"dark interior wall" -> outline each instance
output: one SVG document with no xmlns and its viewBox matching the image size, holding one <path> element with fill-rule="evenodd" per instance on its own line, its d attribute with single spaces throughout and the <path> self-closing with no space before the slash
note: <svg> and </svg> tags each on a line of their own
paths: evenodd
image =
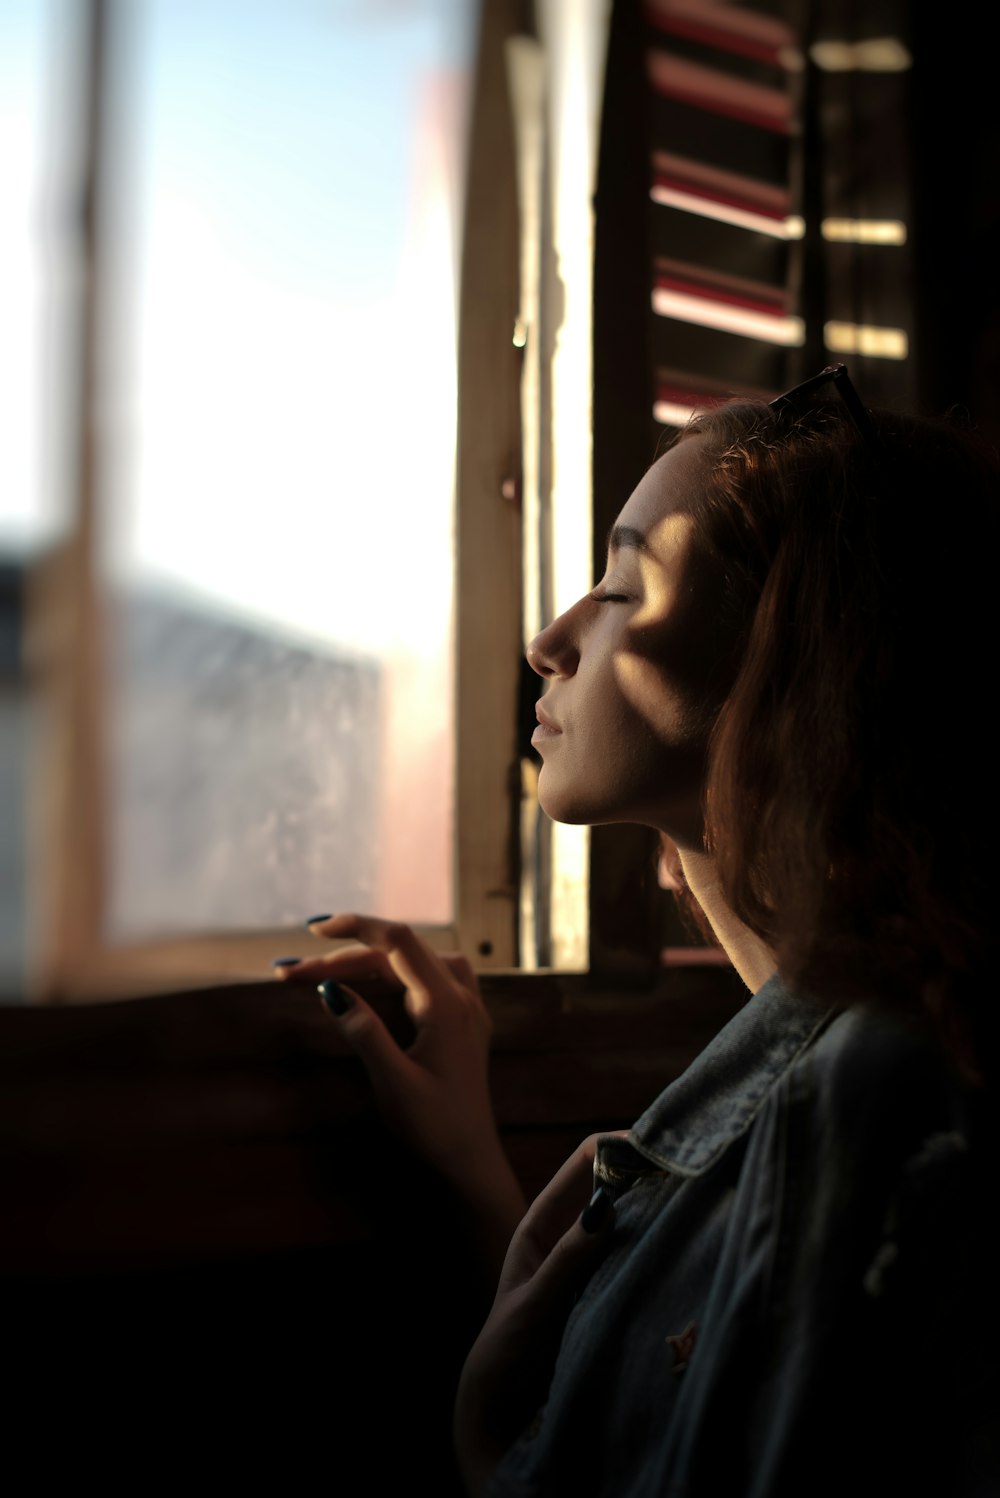
<svg viewBox="0 0 1000 1498">
<path fill-rule="evenodd" d="M 1000 116 L 996 102 L 996 62 L 992 15 L 986 10 L 917 4 L 910 7 L 915 62 L 913 125 L 915 286 L 917 392 L 922 410 L 937 414 L 957 404 L 966 407 L 975 423 L 1000 445 Z"/>
<path fill-rule="evenodd" d="M 897 36 L 912 55 L 912 68 L 898 74 L 851 74 L 821 79 L 827 105 L 820 123 L 823 170 L 834 177 L 859 215 L 903 216 L 909 232 L 905 255 L 855 257 L 854 273 L 866 262 L 857 290 L 859 308 L 874 322 L 908 326 L 911 353 L 896 389 L 883 384 L 877 360 L 858 360 L 860 376 L 873 388 L 870 399 L 902 404 L 934 417 L 963 407 L 977 427 L 1000 442 L 1000 297 L 996 262 L 1000 219 L 1000 125 L 995 104 L 995 58 L 988 12 L 897 0 L 808 0 L 802 12 L 812 37 L 842 36 L 858 41 Z M 843 252 L 827 246 L 827 267 L 834 266 Z M 830 133 L 840 128 L 843 139 L 832 143 Z"/>
<path fill-rule="evenodd" d="M 775 393 L 815 372 L 832 357 L 845 357 L 856 384 L 868 402 L 940 415 L 959 406 L 989 435 L 1000 441 L 1000 295 L 996 278 L 1000 221 L 1000 121 L 993 100 L 995 69 L 986 18 L 902 0 L 759 0 L 745 9 L 766 14 L 789 29 L 806 64 L 798 76 L 777 61 L 752 60 L 712 38 L 681 34 L 649 19 L 656 1 L 616 0 L 613 12 L 597 201 L 595 353 L 595 548 L 602 546 L 607 521 L 650 461 L 664 432 L 649 416 L 658 365 L 669 364 L 695 378 L 715 377 L 724 388 Z M 784 349 L 744 337 L 651 315 L 649 301 L 654 263 L 662 255 L 783 289 L 806 324 L 805 347 Z M 806 217 L 806 241 L 796 246 L 649 203 L 650 151 L 666 149 L 791 190 L 792 208 Z M 734 78 L 789 92 L 796 121 L 788 138 L 650 88 L 645 58 L 655 50 Z M 895 38 L 913 61 L 900 71 L 828 71 L 815 64 L 812 44 L 837 41 L 864 45 L 880 38 Z M 826 351 L 822 327 L 830 319 L 903 329 L 910 345 L 906 360 Z M 908 236 L 903 246 L 863 246 L 825 242 L 818 225 L 824 216 L 903 220 Z"/>
<path fill-rule="evenodd" d="M 493 1297 L 476 1265 L 467 1224 L 452 1194 L 382 1125 L 363 1066 L 344 1043 L 311 986 L 272 982 L 67 1007 L 0 1006 L 0 1286 L 7 1381 L 5 1457 L 9 1471 L 24 1466 L 39 1488 L 99 1472 L 103 1493 L 142 1479 L 280 1480 L 279 1492 L 297 1492 L 318 1477 L 343 1492 L 460 1494 L 450 1450 L 450 1409 L 461 1364 Z M 581 980 L 487 976 L 482 985 L 494 1026 L 493 1087 L 502 1136 L 527 1196 L 533 1196 L 588 1133 L 629 1125 L 746 998 L 733 970 L 696 968 L 665 974 L 657 991 L 627 995 L 596 991 Z M 399 998 L 358 979 L 357 983 L 403 1045 L 413 1036 Z"/>
</svg>

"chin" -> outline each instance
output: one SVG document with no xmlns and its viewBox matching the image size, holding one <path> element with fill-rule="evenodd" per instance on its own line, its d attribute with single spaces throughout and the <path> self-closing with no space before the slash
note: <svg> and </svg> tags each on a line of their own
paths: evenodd
<svg viewBox="0 0 1000 1498">
<path fill-rule="evenodd" d="M 592 788 L 589 793 L 580 786 L 554 784 L 543 765 L 538 784 L 538 800 L 541 810 L 553 821 L 570 825 L 638 825 L 665 831 L 684 851 L 704 851 L 704 824 L 699 787 L 688 795 L 651 802 L 636 794 L 630 800 L 621 793 L 625 788 L 606 787 L 604 796 Z"/>
<path fill-rule="evenodd" d="M 538 800 L 541 810 L 553 821 L 574 825 L 589 824 L 592 820 L 587 807 L 579 799 L 570 795 L 555 793 L 547 794 L 540 783 L 538 794 Z"/>
<path fill-rule="evenodd" d="M 593 819 L 583 811 L 578 809 L 570 803 L 563 802 L 558 798 L 546 798 L 539 795 L 539 805 L 544 814 L 551 820 L 560 823 L 571 825 L 593 824 Z"/>
<path fill-rule="evenodd" d="M 539 781 L 538 796 L 540 808 L 552 821 L 572 825 L 595 825 L 619 823 L 636 820 L 618 808 L 609 806 L 605 803 L 568 790 L 554 789 L 545 786 L 544 771 Z"/>
</svg>

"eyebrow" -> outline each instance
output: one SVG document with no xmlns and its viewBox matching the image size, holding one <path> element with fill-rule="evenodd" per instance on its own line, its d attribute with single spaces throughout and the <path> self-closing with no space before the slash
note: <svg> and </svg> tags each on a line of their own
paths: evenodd
<svg viewBox="0 0 1000 1498">
<path fill-rule="evenodd" d="M 633 527 L 616 523 L 612 527 L 608 535 L 607 550 L 635 549 L 644 552 L 648 552 L 648 545 L 646 536 L 640 531 Z"/>
</svg>

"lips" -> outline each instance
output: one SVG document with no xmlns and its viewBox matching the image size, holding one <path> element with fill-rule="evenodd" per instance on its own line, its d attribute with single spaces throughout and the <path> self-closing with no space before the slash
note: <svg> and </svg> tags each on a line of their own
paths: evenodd
<svg viewBox="0 0 1000 1498">
<path fill-rule="evenodd" d="M 540 727 L 552 733 L 561 733 L 562 731 L 560 727 L 543 709 L 540 702 L 536 702 L 535 709 L 536 717 Z"/>
</svg>

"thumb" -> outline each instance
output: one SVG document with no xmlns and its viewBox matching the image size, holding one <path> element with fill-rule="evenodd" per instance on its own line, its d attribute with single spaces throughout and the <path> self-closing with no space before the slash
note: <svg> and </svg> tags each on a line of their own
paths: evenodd
<svg viewBox="0 0 1000 1498">
<path fill-rule="evenodd" d="M 341 1034 L 352 1050 L 360 1057 L 376 1089 L 391 1088 L 408 1066 L 406 1058 L 380 1018 L 357 992 L 333 979 L 328 979 L 317 986 L 325 1007 L 334 1019 Z"/>
<path fill-rule="evenodd" d="M 536 1272 L 535 1281 L 541 1280 L 538 1293 L 555 1296 L 563 1290 L 575 1290 L 582 1278 L 590 1274 L 609 1246 L 614 1220 L 614 1203 L 608 1191 L 602 1187 L 595 1190 L 588 1205 L 574 1224 L 558 1241 L 550 1254 Z"/>
<path fill-rule="evenodd" d="M 575 1298 L 610 1245 L 614 1216 L 612 1199 L 605 1190 L 596 1191 L 584 1213 L 558 1238 L 548 1252 L 544 1225 L 566 1182 L 574 1177 L 586 1155 L 585 1145 L 576 1153 L 529 1210 L 515 1234 L 505 1262 L 493 1308 L 463 1367 L 455 1404 L 454 1437 L 459 1464 L 469 1493 L 479 1493 L 499 1460 L 546 1397 L 568 1313 Z"/>
<path fill-rule="evenodd" d="M 514 1287 L 510 1281 L 520 1282 L 520 1291 L 526 1302 L 553 1309 L 572 1300 L 609 1249 L 615 1214 L 612 1196 L 603 1188 L 598 1188 L 580 1216 L 556 1242 L 531 1275 L 525 1280 L 515 1234 L 501 1278 L 501 1290 Z"/>
</svg>

